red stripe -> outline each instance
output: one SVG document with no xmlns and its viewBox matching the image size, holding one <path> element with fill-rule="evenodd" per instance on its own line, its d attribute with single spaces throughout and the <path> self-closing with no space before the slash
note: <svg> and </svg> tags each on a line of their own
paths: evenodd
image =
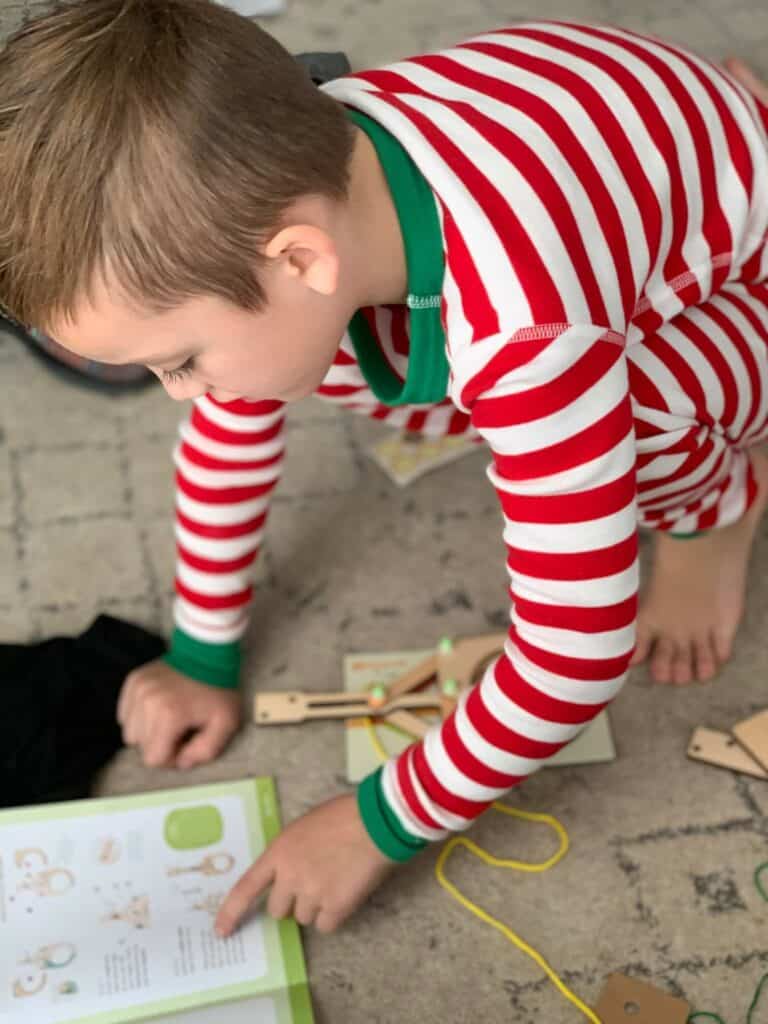
<svg viewBox="0 0 768 1024">
<path fill-rule="evenodd" d="M 398 783 L 404 799 L 412 813 L 422 824 L 428 828 L 443 831 L 443 827 L 429 815 L 423 807 L 412 784 L 410 773 L 410 768 L 414 747 L 410 746 L 399 758 L 396 765 Z"/>
<path fill-rule="evenodd" d="M 486 287 L 472 258 L 465 240 L 459 231 L 448 208 L 441 202 L 443 217 L 443 227 L 446 251 L 446 266 L 459 287 L 461 307 L 464 318 L 472 325 L 474 337 L 491 337 L 500 330 L 498 315 L 490 300 Z"/>
<path fill-rule="evenodd" d="M 629 471 L 615 481 L 586 490 L 568 494 L 566 501 L 562 495 L 528 496 L 510 494 L 498 491 L 505 515 L 508 519 L 541 524 L 551 523 L 574 524 L 592 521 L 622 511 L 635 500 L 635 471 L 633 466 Z"/>
<path fill-rule="evenodd" d="M 276 454 L 265 459 L 246 461 L 231 461 L 218 457 L 211 456 L 194 447 L 185 440 L 180 444 L 180 452 L 187 461 L 202 468 L 214 471 L 231 472 L 243 472 L 264 469 L 270 466 L 279 466 L 284 456 L 284 445 Z"/>
<path fill-rule="evenodd" d="M 564 701 L 550 696 L 533 686 L 519 674 L 507 657 L 499 659 L 496 668 L 496 679 L 501 690 L 509 700 L 530 714 L 543 721 L 570 725 L 583 724 L 593 719 L 609 702 L 593 703 L 584 704 Z M 576 680 L 573 688 L 578 688 L 579 684 Z M 558 748 L 564 744 L 558 743 Z"/>
<path fill-rule="evenodd" d="M 227 595 L 205 595 L 187 588 L 177 577 L 175 584 L 176 593 L 190 603 L 200 608 L 211 610 L 220 610 L 236 608 L 248 604 L 251 598 L 253 590 L 251 586 L 243 590 Z"/>
<path fill-rule="evenodd" d="M 414 767 L 421 784 L 430 799 L 439 806 L 454 815 L 467 819 L 474 819 L 487 810 L 492 801 L 475 801 L 464 799 L 449 791 L 445 788 L 434 774 L 429 766 L 423 744 L 414 747 L 412 756 Z"/>
<path fill-rule="evenodd" d="M 241 571 L 252 565 L 259 551 L 258 545 L 251 551 L 237 559 L 217 561 L 200 557 L 191 552 L 178 542 L 177 551 L 180 559 L 191 568 L 201 572 L 213 574 L 223 574 Z"/>
<path fill-rule="evenodd" d="M 205 524 L 192 519 L 187 516 L 177 507 L 176 512 L 176 522 L 191 533 L 202 538 L 223 540 L 240 538 L 256 532 L 264 527 L 268 514 L 268 510 L 249 520 L 234 524 Z"/>
<path fill-rule="evenodd" d="M 506 725 L 489 710 L 482 698 L 481 687 L 474 687 L 469 695 L 465 705 L 467 716 L 476 731 L 488 742 L 508 754 L 533 759 L 542 759 L 552 756 L 563 746 L 563 742 L 547 742 L 524 735 Z"/>
<path fill-rule="evenodd" d="M 201 435 L 215 441 L 236 447 L 245 446 L 253 446 L 267 443 L 280 434 L 284 420 L 284 416 L 269 427 L 260 431 L 246 432 L 236 431 L 219 426 L 205 416 L 200 407 L 194 406 L 189 422 Z"/>
<path fill-rule="evenodd" d="M 638 601 L 636 594 L 620 603 L 595 607 L 569 606 L 558 604 L 547 604 L 531 601 L 514 595 L 514 614 L 528 623 L 559 629 L 576 631 L 582 633 L 602 633 L 622 629 L 633 624 L 636 618 Z"/>
<path fill-rule="evenodd" d="M 215 488 L 198 486 L 187 480 L 180 471 L 176 473 L 176 482 L 178 490 L 188 497 L 199 502 L 216 506 L 226 504 L 234 504 L 251 501 L 272 491 L 278 482 L 277 478 L 261 484 L 244 487 Z"/>
<path fill-rule="evenodd" d="M 638 544 L 636 532 L 623 541 L 600 549 L 577 553 L 559 552 L 553 553 L 538 551 L 527 551 L 510 547 L 507 562 L 510 571 L 545 580 L 557 580 L 566 581 L 589 580 L 611 576 L 625 571 L 633 565 L 637 555 Z"/>
<path fill-rule="evenodd" d="M 477 399 L 473 411 L 473 424 L 477 429 L 515 426 L 536 421 L 567 409 L 606 376 L 617 362 L 623 358 L 623 350 L 618 346 L 597 341 L 579 359 L 553 380 L 511 395 Z"/>
<path fill-rule="evenodd" d="M 520 650 L 530 662 L 547 671 L 560 676 L 576 681 L 609 681 L 617 679 L 627 671 L 631 652 L 610 658 L 583 658 L 568 656 L 545 650 L 538 646 L 527 642 L 518 634 L 514 640 Z"/>
<path fill-rule="evenodd" d="M 560 328 L 567 328 L 567 325 L 558 325 L 551 332 L 546 328 L 542 328 L 543 337 L 532 339 L 526 338 L 523 331 L 518 331 L 490 358 L 485 361 L 481 367 L 464 385 L 461 395 L 461 403 L 466 407 L 471 407 L 477 398 L 496 384 L 500 378 L 532 362 L 554 342 L 560 338 Z"/>
</svg>

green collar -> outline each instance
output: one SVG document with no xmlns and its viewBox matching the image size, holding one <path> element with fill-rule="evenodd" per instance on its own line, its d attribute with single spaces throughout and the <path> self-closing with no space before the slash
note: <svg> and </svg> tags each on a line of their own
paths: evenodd
<svg viewBox="0 0 768 1024">
<path fill-rule="evenodd" d="M 445 399 L 448 387 L 449 366 L 445 350 L 445 336 L 441 319 L 442 290 L 445 271 L 443 244 L 434 194 L 411 158 L 396 138 L 375 121 L 358 111 L 347 108 L 347 116 L 368 135 L 376 150 L 392 194 L 403 236 L 407 265 L 410 351 L 406 381 L 402 382 L 389 366 L 362 312 L 355 313 L 349 325 L 349 332 L 361 370 L 377 400 L 388 406 L 434 403 Z"/>
</svg>

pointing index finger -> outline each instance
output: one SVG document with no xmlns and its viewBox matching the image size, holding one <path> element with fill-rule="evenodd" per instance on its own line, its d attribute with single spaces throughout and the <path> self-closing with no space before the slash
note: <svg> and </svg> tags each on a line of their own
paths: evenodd
<svg viewBox="0 0 768 1024">
<path fill-rule="evenodd" d="M 250 907 L 274 881 L 275 869 L 270 851 L 266 851 L 242 876 L 230 891 L 219 909 L 215 923 L 215 929 L 218 935 L 225 937 L 232 933 Z"/>
</svg>

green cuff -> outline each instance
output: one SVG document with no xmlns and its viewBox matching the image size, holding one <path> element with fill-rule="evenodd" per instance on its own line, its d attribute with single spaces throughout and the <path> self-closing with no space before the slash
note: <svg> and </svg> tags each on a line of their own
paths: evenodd
<svg viewBox="0 0 768 1024">
<path fill-rule="evenodd" d="M 163 660 L 178 672 L 209 685 L 224 689 L 236 689 L 239 683 L 241 660 L 241 651 L 239 642 L 219 644 L 207 643 L 194 639 L 177 627 L 172 634 L 170 649 Z"/>
<path fill-rule="evenodd" d="M 427 841 L 413 836 L 404 829 L 386 801 L 381 784 L 382 768 L 380 768 L 365 778 L 358 788 L 358 805 L 362 820 L 370 837 L 381 852 L 393 861 L 403 863 L 411 859 L 428 845 Z"/>
<path fill-rule="evenodd" d="M 689 540 L 694 539 L 705 534 L 710 531 L 703 530 L 687 533 L 676 533 L 670 532 L 669 535 L 672 539 L 679 540 Z"/>
</svg>

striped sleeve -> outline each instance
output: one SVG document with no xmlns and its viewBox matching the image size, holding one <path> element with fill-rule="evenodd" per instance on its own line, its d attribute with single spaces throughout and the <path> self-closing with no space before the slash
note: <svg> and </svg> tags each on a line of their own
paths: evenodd
<svg viewBox="0 0 768 1024">
<path fill-rule="evenodd" d="M 615 696 L 624 682 L 635 641 L 638 576 L 634 431 L 622 337 L 597 326 L 560 326 L 519 333 L 510 341 L 488 339 L 469 346 L 454 362 L 455 396 L 491 449 L 494 458 L 488 472 L 501 503 L 512 606 L 506 650 L 462 700 L 455 713 L 397 759 L 390 760 L 378 778 L 376 799 L 369 798 L 371 783 L 361 790 L 361 811 L 374 840 L 394 815 L 387 849 L 395 859 L 407 859 L 422 843 L 464 828 L 498 798 L 535 771 L 568 742 Z M 376 814 L 376 800 L 385 808 Z"/>
<path fill-rule="evenodd" d="M 248 608 L 252 594 L 252 571 L 260 549 L 272 493 L 279 480 L 285 451 L 284 406 L 274 401 L 219 403 L 207 394 L 196 401 L 188 420 L 182 424 L 174 459 L 176 467 L 176 509 L 175 530 L 177 546 L 176 595 L 174 607 L 175 629 L 167 659 L 172 666 L 190 677 L 221 687 L 237 686 L 239 671 L 239 642 L 247 625 Z"/>
</svg>

